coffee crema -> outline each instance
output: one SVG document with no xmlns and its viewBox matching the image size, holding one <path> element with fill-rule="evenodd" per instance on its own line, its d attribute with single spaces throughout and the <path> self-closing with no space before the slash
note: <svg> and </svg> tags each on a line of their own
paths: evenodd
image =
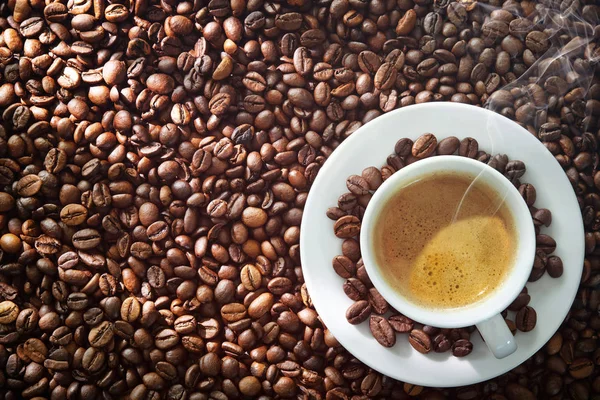
<svg viewBox="0 0 600 400">
<path fill-rule="evenodd" d="M 482 180 L 470 175 L 453 172 L 443 172 L 429 175 L 400 188 L 386 201 L 375 222 L 373 247 L 377 262 L 384 278 L 396 291 L 412 302 L 422 307 L 438 309 L 449 309 L 463 307 L 483 300 L 501 285 L 513 265 L 517 247 L 517 236 L 512 214 L 499 194 Z"/>
</svg>

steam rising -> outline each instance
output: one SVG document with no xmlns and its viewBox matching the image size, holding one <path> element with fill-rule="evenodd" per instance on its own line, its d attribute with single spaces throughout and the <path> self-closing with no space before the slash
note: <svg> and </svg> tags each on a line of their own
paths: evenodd
<svg viewBox="0 0 600 400">
<path fill-rule="evenodd" d="M 524 29 L 519 36 L 527 41 L 534 30 L 542 31 L 548 42 L 548 49 L 539 56 L 527 48 L 518 59 L 513 57 L 511 63 L 523 62 L 527 69 L 518 77 L 511 71 L 500 78 L 503 86 L 493 92 L 485 102 L 484 107 L 499 113 L 514 120 L 537 137 L 541 126 L 549 122 L 554 122 L 560 125 L 560 113 L 573 113 L 573 123 L 567 127 L 569 135 L 581 136 L 589 127 L 591 120 L 584 99 L 592 84 L 595 72 L 600 60 L 600 48 L 597 37 L 600 20 L 597 7 L 591 5 L 581 6 L 580 0 L 542 0 L 528 16 L 523 15 L 518 7 L 504 9 L 511 12 Z M 487 132 L 491 143 L 490 154 L 494 154 L 499 141 L 503 140 L 501 132 L 492 133 L 496 128 L 491 120 L 488 120 Z M 463 199 L 457 208 L 453 221 L 457 218 L 460 208 L 470 189 L 484 173 L 483 169 L 465 193 Z M 487 16 L 499 8 L 490 5 L 478 3 Z M 493 215 L 500 209 L 501 203 L 491 209 Z M 507 193 L 499 193 L 502 203 Z"/>
</svg>

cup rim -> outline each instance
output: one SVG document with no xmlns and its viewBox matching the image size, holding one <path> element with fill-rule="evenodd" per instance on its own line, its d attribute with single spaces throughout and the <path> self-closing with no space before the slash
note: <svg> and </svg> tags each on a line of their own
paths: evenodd
<svg viewBox="0 0 600 400">
<path fill-rule="evenodd" d="M 365 211 L 360 231 L 360 245 L 363 262 L 373 285 L 393 308 L 400 313 L 423 324 L 443 328 L 457 328 L 475 325 L 490 318 L 506 309 L 519 294 L 526 283 L 531 272 L 535 255 L 535 232 L 528 207 L 515 186 L 502 174 L 485 163 L 465 157 L 450 155 L 442 155 L 421 160 L 397 171 L 376 190 Z M 514 264 L 502 284 L 484 299 L 473 304 L 455 309 L 431 309 L 420 306 L 398 293 L 386 282 L 379 270 L 372 246 L 372 234 L 376 220 L 383 205 L 391 194 L 397 191 L 399 186 L 414 179 L 434 172 L 449 171 L 472 173 L 478 170 L 485 173 L 485 182 L 492 188 L 497 191 L 506 189 L 505 201 L 513 217 L 517 236 L 517 247 Z"/>
</svg>

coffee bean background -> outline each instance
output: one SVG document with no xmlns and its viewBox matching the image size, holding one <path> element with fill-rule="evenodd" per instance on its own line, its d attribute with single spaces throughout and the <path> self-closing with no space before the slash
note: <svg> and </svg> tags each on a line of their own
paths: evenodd
<svg viewBox="0 0 600 400">
<path fill-rule="evenodd" d="M 600 393 L 597 342 L 600 269 L 598 135 L 600 107 L 598 6 L 594 0 L 489 1 L 405 0 L 205 0 L 185 1 L 163 0 L 8 0 L 0 3 L 0 295 L 0 393 L 4 399 L 168 399 L 285 398 L 340 399 L 383 398 L 466 399 L 597 398 Z M 545 348 L 521 366 L 494 380 L 465 388 L 437 390 L 394 381 L 367 368 L 342 349 L 315 312 L 303 281 L 299 255 L 299 227 L 308 191 L 323 162 L 344 139 L 381 113 L 416 103 L 442 100 L 484 105 L 514 119 L 543 141 L 565 170 L 579 198 L 586 229 L 586 258 L 581 288 L 566 323 Z M 341 235 L 351 235 L 357 223 L 352 217 L 338 227 Z M 513 164 L 505 166 L 516 180 L 524 166 Z M 372 171 L 363 179 L 376 186 L 379 179 Z M 433 348 L 445 348 L 449 343 L 434 339 Z M 540 242 L 548 251 L 554 245 L 544 237 Z M 381 332 L 389 332 L 387 324 L 375 321 Z M 452 351 L 469 350 L 461 341 Z M 357 268 L 357 278 L 366 279 L 364 269 Z M 395 170 L 382 168 L 382 179 Z M 554 274 L 563 266 L 552 260 Z"/>
<path fill-rule="evenodd" d="M 543 228 L 550 226 L 552 219 L 551 210 L 535 208 L 536 192 L 534 185 L 521 182 L 520 178 L 525 174 L 526 168 L 523 162 L 516 160 L 509 161 L 508 155 L 491 155 L 480 149 L 476 139 L 468 137 L 462 139 L 452 136 L 440 140 L 432 133 L 424 133 L 414 141 L 408 138 L 400 138 L 394 146 L 394 153 L 387 157 L 387 164 L 380 168 L 372 166 L 364 169 L 360 175 L 350 175 L 346 181 L 347 192 L 338 197 L 338 206 L 329 208 L 325 214 L 334 221 L 333 230 L 335 235 L 344 240 L 342 244 L 342 254 L 334 257 L 332 264 L 334 270 L 344 281 L 343 290 L 350 299 L 356 301 L 347 309 L 346 316 L 349 323 L 355 325 L 365 321 L 370 315 L 369 328 L 374 338 L 385 347 L 391 347 L 396 343 L 395 332 L 408 334 L 407 339 L 413 348 L 423 354 L 429 353 L 432 349 L 436 352 L 452 351 L 455 357 L 465 357 L 471 353 L 473 346 L 469 339 L 476 330 L 474 326 L 452 329 L 442 329 L 430 326 L 423 326 L 392 309 L 371 282 L 361 257 L 360 244 L 361 220 L 371 197 L 386 179 L 405 166 L 425 158 L 438 155 L 456 155 L 473 158 L 496 169 L 514 184 L 530 209 L 536 236 L 536 255 L 528 282 L 538 281 L 547 270 L 552 279 L 560 277 L 563 272 L 562 260 L 553 253 L 557 244 L 552 237 L 541 232 Z M 516 299 L 502 314 L 513 335 L 516 331 L 527 332 L 534 330 L 537 320 L 537 315 L 534 309 L 528 305 L 531 299 L 525 287 Z M 508 311 L 516 313 L 509 316 Z"/>
</svg>

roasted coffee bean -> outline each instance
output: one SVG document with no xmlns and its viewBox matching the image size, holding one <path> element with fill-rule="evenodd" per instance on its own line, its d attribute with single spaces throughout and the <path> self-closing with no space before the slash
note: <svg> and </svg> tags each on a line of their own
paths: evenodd
<svg viewBox="0 0 600 400">
<path fill-rule="evenodd" d="M 460 156 L 471 158 L 476 158 L 479 148 L 478 147 L 478 143 L 475 139 L 468 137 L 461 140 L 458 152 Z"/>
<path fill-rule="evenodd" d="M 547 227 L 551 224 L 552 219 L 552 215 L 550 211 L 547 209 L 538 209 L 532 214 L 533 220 L 535 225 L 543 225 Z"/>
<path fill-rule="evenodd" d="M 556 244 L 555 240 L 551 237 L 545 234 L 540 234 L 536 236 L 536 247 L 541 250 L 547 254 L 549 254 L 553 253 L 556 248 Z"/>
<path fill-rule="evenodd" d="M 344 282 L 343 289 L 345 294 L 351 299 L 356 301 L 360 299 L 366 298 L 368 294 L 371 294 L 367 288 L 359 279 L 351 277 Z M 374 304 L 371 300 L 371 296 L 369 296 L 369 302 L 372 308 Z"/>
<path fill-rule="evenodd" d="M 349 307 L 346 313 L 346 317 L 349 323 L 354 325 L 359 324 L 367 320 L 371 312 L 371 308 L 368 301 L 364 300 L 359 300 Z"/>
<path fill-rule="evenodd" d="M 516 316 L 516 323 L 517 329 L 523 332 L 528 332 L 534 329 L 537 321 L 537 315 L 534 309 L 528 306 L 520 309 Z"/>
<path fill-rule="evenodd" d="M 525 43 L 528 49 L 535 53 L 541 53 L 547 50 L 549 46 L 548 37 L 544 32 L 536 31 L 532 31 L 525 37 Z"/>
<path fill-rule="evenodd" d="M 91 229 L 85 229 L 75 232 L 72 238 L 73 245 L 80 250 L 87 250 L 96 248 L 100 244 L 102 239 L 98 231 Z"/>
<path fill-rule="evenodd" d="M 396 34 L 400 36 L 408 35 L 414 28 L 416 24 L 417 20 L 417 14 L 412 8 L 406 11 L 403 17 L 399 20 L 395 30 Z"/>
<path fill-rule="evenodd" d="M 530 184 L 523 184 L 519 186 L 519 191 L 521 195 L 527 204 L 529 206 L 533 206 L 536 200 L 536 191 L 534 186 Z"/>
<path fill-rule="evenodd" d="M 509 305 L 508 309 L 512 311 L 518 311 L 529 304 L 531 298 L 529 294 L 522 292 L 521 292 L 513 302 Z"/>
<path fill-rule="evenodd" d="M 346 184 L 347 187 L 350 192 L 358 196 L 361 196 L 369 193 L 369 185 L 367 181 L 362 176 L 356 175 L 352 175 L 347 179 Z"/>
<path fill-rule="evenodd" d="M 452 344 L 445 334 L 439 334 L 434 337 L 434 338 L 432 342 L 433 349 L 435 352 L 442 353 L 448 351 L 452 346 Z M 454 354 L 454 350 L 453 348 L 453 352 Z"/>
<path fill-rule="evenodd" d="M 368 296 L 369 302 L 373 311 L 374 312 L 381 315 L 386 313 L 388 309 L 388 303 L 383 297 L 377 290 L 376 288 L 370 288 L 368 291 Z"/>
<path fill-rule="evenodd" d="M 412 347 L 419 352 L 423 354 L 426 354 L 430 352 L 432 347 L 430 337 L 426 333 L 418 329 L 414 329 L 410 331 L 408 339 Z"/>
<path fill-rule="evenodd" d="M 370 190 L 376 190 L 383 182 L 382 178 L 381 173 L 376 167 L 368 167 L 362 171 L 362 177 L 367 183 Z"/>
<path fill-rule="evenodd" d="M 539 136 L 540 140 L 547 142 L 551 142 L 560 139 L 561 133 L 560 125 L 553 123 L 549 122 L 544 124 L 540 127 Z"/>
<path fill-rule="evenodd" d="M 563 275 L 563 264 L 561 259 L 557 256 L 552 256 L 548 257 L 548 259 L 546 265 L 546 270 L 551 277 L 553 278 L 557 278 Z"/>
<path fill-rule="evenodd" d="M 100 324 L 92 328 L 88 336 L 89 343 L 94 347 L 103 347 L 109 344 L 113 338 L 114 334 L 114 328 L 112 322 L 105 321 Z"/>
<path fill-rule="evenodd" d="M 340 238 L 350 238 L 358 235 L 360 228 L 360 221 L 357 217 L 353 216 L 345 216 L 340 218 L 335 222 L 334 227 L 334 231 L 336 236 Z"/>
<path fill-rule="evenodd" d="M 594 365 L 592 361 L 586 358 L 581 358 L 574 360 L 568 368 L 569 373 L 573 378 L 578 379 L 582 379 L 586 378 L 592 374 L 594 370 Z"/>
<path fill-rule="evenodd" d="M 16 304 L 11 301 L 5 300 L 7 301 L 0 302 L 0 323 L 5 324 L 10 324 L 14 322 L 17 318 L 19 314 L 19 308 Z"/>
<path fill-rule="evenodd" d="M 391 89 L 396 81 L 397 75 L 397 70 L 392 64 L 388 63 L 383 63 L 378 69 L 374 77 L 374 87 L 380 90 L 384 90 Z"/>
<path fill-rule="evenodd" d="M 457 137 L 452 136 L 445 138 L 440 141 L 437 146 L 437 153 L 440 155 L 451 155 L 455 153 L 458 149 L 461 142 Z"/>
<path fill-rule="evenodd" d="M 346 279 L 355 276 L 356 272 L 356 265 L 348 257 L 344 256 L 335 256 L 332 263 L 335 271 L 339 276 Z"/>
<path fill-rule="evenodd" d="M 121 318 L 125 321 L 129 322 L 133 322 L 137 320 L 141 316 L 142 308 L 140 302 L 134 297 L 127 297 L 122 303 L 120 311 Z"/>
<path fill-rule="evenodd" d="M 523 176 L 525 172 L 525 166 L 523 162 L 517 160 L 513 160 L 508 162 L 506 166 L 505 173 L 508 179 L 512 181 L 519 178 Z"/>
<path fill-rule="evenodd" d="M 67 204 L 60 212 L 60 217 L 62 222 L 69 226 L 75 226 L 83 224 L 86 220 L 88 215 L 88 210 L 81 205 L 77 204 Z"/>
<path fill-rule="evenodd" d="M 407 333 L 412 330 L 414 326 L 414 322 L 408 318 L 404 316 L 400 315 L 393 315 L 388 318 L 389 323 L 396 332 L 403 333 Z"/>
<path fill-rule="evenodd" d="M 471 342 L 465 339 L 460 339 L 458 340 L 452 344 L 452 352 L 454 356 L 459 357 L 464 357 L 468 355 L 472 352 L 473 348 L 473 346 Z"/>
<path fill-rule="evenodd" d="M 29 197 L 33 196 L 39 192 L 42 187 L 42 181 L 38 175 L 29 174 L 31 175 L 27 175 L 19 180 L 16 185 L 16 189 L 18 194 L 23 197 Z"/>
<path fill-rule="evenodd" d="M 373 315 L 370 316 L 369 323 L 369 327 L 371 332 L 378 343 L 385 347 L 391 347 L 395 345 L 396 341 L 396 335 L 390 324 L 384 317 Z"/>
<path fill-rule="evenodd" d="M 407 138 L 403 138 L 398 141 L 395 145 L 394 149 L 397 155 L 404 157 L 408 156 L 411 152 L 413 147 L 413 142 L 412 140 Z"/>
<path fill-rule="evenodd" d="M 425 158 L 431 155 L 435 151 L 437 144 L 437 140 L 435 136 L 431 133 L 427 133 L 419 137 L 415 142 L 412 147 L 411 154 L 415 157 L 420 159 Z"/>
</svg>

